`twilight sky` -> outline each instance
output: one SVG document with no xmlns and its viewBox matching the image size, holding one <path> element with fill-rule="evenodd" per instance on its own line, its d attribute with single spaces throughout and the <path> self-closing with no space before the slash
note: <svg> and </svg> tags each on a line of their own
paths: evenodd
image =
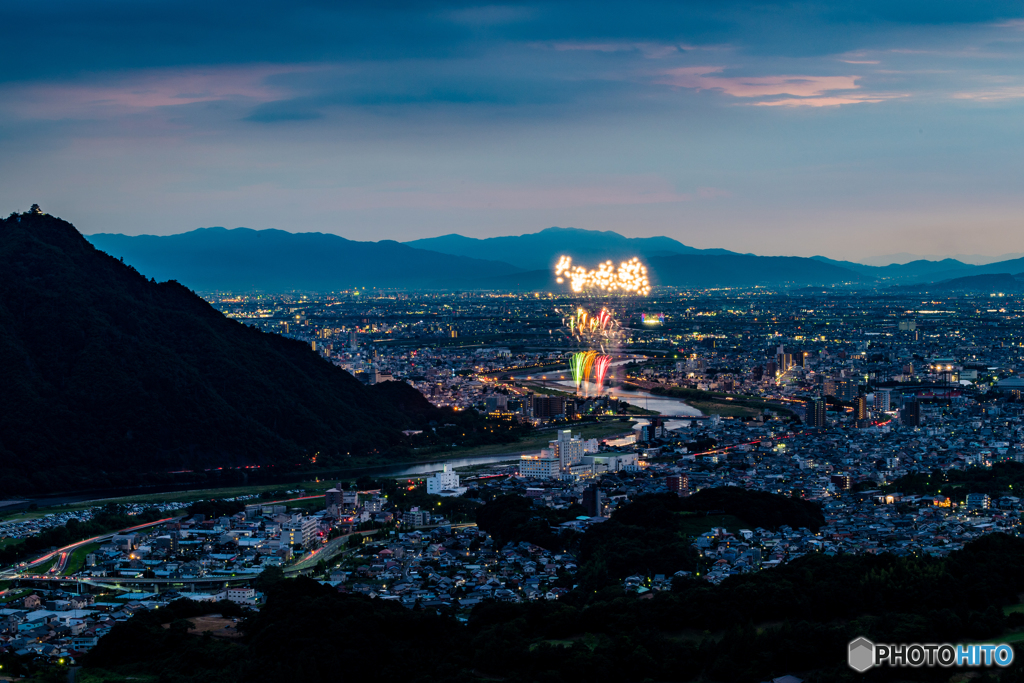
<svg viewBox="0 0 1024 683">
<path fill-rule="evenodd" d="M 897 252 L 992 255 L 1024 251 L 1024 3 L 954 0 L 861 0 L 767 4 L 716 0 L 659 3 L 555 2 L 490 5 L 442 2 L 249 2 L 6 0 L 0 7 L 0 140 L 0 211 L 23 211 L 34 202 L 90 232 L 169 234 L 212 225 L 331 232 L 358 240 L 405 240 L 456 232 L 477 237 L 534 232 L 553 225 L 610 230 L 633 236 L 668 235 L 690 245 L 750 252 L 858 259 Z"/>
</svg>

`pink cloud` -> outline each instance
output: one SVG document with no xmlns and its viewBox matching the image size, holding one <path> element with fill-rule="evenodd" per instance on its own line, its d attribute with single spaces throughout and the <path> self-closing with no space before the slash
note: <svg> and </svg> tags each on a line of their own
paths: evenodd
<svg viewBox="0 0 1024 683">
<path fill-rule="evenodd" d="M 828 107 L 862 103 L 877 103 L 891 98 L 887 96 L 865 96 L 860 97 L 852 96 L 833 96 L 802 98 L 790 98 L 764 101 L 755 103 L 755 106 L 796 107 Z"/>
<path fill-rule="evenodd" d="M 819 97 L 830 91 L 858 89 L 857 81 L 860 76 L 809 76 L 787 75 L 755 77 L 748 76 L 726 77 L 710 75 L 723 71 L 725 67 L 685 67 L 666 71 L 664 79 L 657 82 L 674 86 L 702 90 L 718 90 L 734 97 L 749 98 L 788 95 L 799 97 Z"/>
<path fill-rule="evenodd" d="M 971 92 L 959 92 L 952 95 L 952 99 L 986 102 L 996 102 L 1024 98 L 1024 86 L 1016 85 Z"/>
<path fill-rule="evenodd" d="M 0 99 L 6 101 L 6 107 L 23 116 L 38 118 L 60 118 L 93 115 L 97 110 L 119 113 L 132 113 L 156 108 L 235 99 L 253 102 L 265 102 L 280 98 L 284 92 L 268 84 L 268 78 L 275 75 L 307 70 L 307 67 L 256 65 L 252 66 L 203 69 L 164 69 L 130 73 L 102 83 L 60 83 L 21 86 L 16 84 L 3 89 Z"/>
</svg>

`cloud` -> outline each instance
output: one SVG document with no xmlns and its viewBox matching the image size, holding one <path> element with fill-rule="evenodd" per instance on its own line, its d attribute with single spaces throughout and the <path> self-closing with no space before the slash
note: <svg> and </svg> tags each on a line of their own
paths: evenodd
<svg viewBox="0 0 1024 683">
<path fill-rule="evenodd" d="M 50 82 L 8 84 L 0 89 L 0 108 L 26 118 L 46 119 L 79 118 L 128 114 L 148 110 L 201 103 L 231 100 L 253 103 L 269 102 L 283 96 L 286 91 L 269 83 L 270 77 L 312 68 L 295 65 L 251 65 L 242 67 L 220 67 L 140 70 L 97 79 Z"/>
<path fill-rule="evenodd" d="M 831 107 L 851 104 L 870 103 L 879 103 L 899 96 L 873 96 L 865 95 L 863 96 L 834 96 L 799 98 L 788 98 L 757 102 L 754 106 L 787 107 Z"/>
<path fill-rule="evenodd" d="M 956 92 L 951 97 L 956 100 L 965 100 L 983 102 L 999 102 L 1024 98 L 1024 85 L 1014 85 L 975 91 Z"/>
<path fill-rule="evenodd" d="M 861 76 L 816 76 L 794 75 L 760 76 L 739 76 L 729 77 L 714 75 L 724 71 L 726 67 L 716 66 L 701 66 L 697 67 L 685 67 L 668 70 L 656 82 L 683 88 L 702 90 L 717 90 L 734 97 L 743 98 L 760 98 L 784 95 L 805 98 L 819 98 L 829 92 L 859 89 L 857 81 Z"/>
<path fill-rule="evenodd" d="M 668 44 L 649 42 L 593 42 L 557 41 L 549 44 L 539 44 L 557 51 L 574 51 L 607 53 L 626 52 L 639 52 L 645 57 L 652 59 L 659 59 L 680 54 L 686 51 L 696 49 L 691 46 L 686 46 L 675 44 Z"/>
</svg>

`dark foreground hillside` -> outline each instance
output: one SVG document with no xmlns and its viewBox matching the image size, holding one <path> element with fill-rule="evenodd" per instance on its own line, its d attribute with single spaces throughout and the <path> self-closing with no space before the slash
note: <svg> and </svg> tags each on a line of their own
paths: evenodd
<svg viewBox="0 0 1024 683">
<path fill-rule="evenodd" d="M 256 465 L 281 468 L 344 466 L 350 455 L 397 455 L 403 452 L 401 430 L 429 413 L 431 406 L 412 387 L 367 388 L 349 374 L 325 361 L 301 342 L 262 332 L 226 318 L 195 294 L 174 281 L 158 283 L 90 245 L 70 223 L 41 213 L 25 213 L 0 220 L 0 467 L 0 495 L 29 494 L 166 481 L 170 472 Z"/>
<path fill-rule="evenodd" d="M 242 638 L 227 640 L 188 634 L 190 617 L 236 607 L 179 601 L 164 609 L 144 612 L 116 626 L 85 659 L 85 671 L 96 680 L 149 680 L 173 683 L 298 680 L 303 681 L 395 680 L 419 683 L 505 681 L 509 683 L 641 683 L 647 681 L 719 683 L 768 681 L 791 673 L 810 683 L 873 681 L 993 681 L 1018 683 L 1024 679 L 1024 667 L 1018 658 L 1010 669 L 879 668 L 860 675 L 846 665 L 847 643 L 861 635 L 879 643 L 957 643 L 1019 640 L 1024 619 L 1013 607 L 1024 584 L 1019 568 L 1024 560 L 1024 540 L 991 534 L 944 558 L 879 556 L 805 556 L 779 568 L 731 578 L 716 586 L 694 579 L 677 581 L 672 590 L 640 597 L 614 585 L 598 591 L 575 589 L 559 600 L 510 604 L 489 600 L 477 605 L 464 623 L 447 611 L 404 607 L 396 602 L 345 593 L 307 578 L 262 581 L 268 603 L 241 624 Z"/>
</svg>

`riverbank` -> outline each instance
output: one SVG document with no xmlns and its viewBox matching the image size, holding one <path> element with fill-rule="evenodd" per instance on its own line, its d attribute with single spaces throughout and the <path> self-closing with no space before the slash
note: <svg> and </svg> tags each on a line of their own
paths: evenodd
<svg viewBox="0 0 1024 683">
<path fill-rule="evenodd" d="M 755 396 L 706 391 L 680 387 L 653 386 L 647 392 L 654 396 L 679 399 L 707 414 L 715 414 L 725 417 L 754 417 L 761 414 L 767 409 L 788 416 L 793 416 L 794 412 L 786 406 Z M 638 389 L 642 390 L 645 388 L 632 384 Z"/>
<path fill-rule="evenodd" d="M 82 510 L 104 504 L 139 505 L 173 502 L 189 503 L 214 498 L 226 498 L 292 490 L 303 490 L 309 495 L 318 495 L 335 486 L 339 480 L 353 480 L 361 476 L 396 478 L 425 476 L 442 469 L 445 463 L 451 463 L 458 469 L 518 460 L 521 455 L 537 452 L 553 439 L 556 427 L 534 431 L 517 443 L 497 444 L 426 454 L 422 458 L 395 463 L 378 464 L 319 473 L 310 473 L 303 478 L 294 481 L 246 485 L 236 485 L 129 492 L 117 496 L 115 491 L 103 493 L 91 498 L 67 500 L 78 497 L 71 493 L 66 499 L 35 499 L 38 509 L 20 512 L 5 516 L 3 521 L 16 521 L 38 518 L 51 513 Z M 602 438 L 631 433 L 634 421 L 618 421 L 560 425 L 587 438 Z"/>
</svg>

